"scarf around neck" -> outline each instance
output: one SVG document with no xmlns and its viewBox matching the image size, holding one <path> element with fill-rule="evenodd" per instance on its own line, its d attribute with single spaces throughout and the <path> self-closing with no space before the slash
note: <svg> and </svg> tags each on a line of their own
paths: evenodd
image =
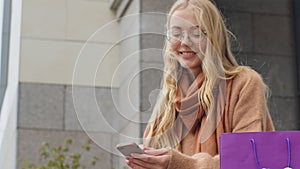
<svg viewBox="0 0 300 169">
<path fill-rule="evenodd" d="M 201 152 L 206 152 L 212 155 L 218 154 L 218 136 L 224 132 L 224 128 L 227 128 L 227 126 L 223 126 L 224 122 L 222 123 L 221 119 L 214 116 L 206 115 L 205 111 L 200 103 L 199 98 L 199 92 L 202 85 L 205 79 L 205 75 L 201 72 L 192 82 L 191 77 L 193 76 L 186 71 L 183 71 L 181 76 L 179 80 L 178 87 L 175 99 L 175 107 L 177 115 L 177 118 L 175 122 L 175 130 L 179 139 L 182 141 L 187 134 L 193 134 L 195 139 L 194 153 Z M 223 99 L 223 102 L 220 98 L 216 100 L 219 103 L 216 103 L 217 107 L 221 104 L 224 104 L 222 108 L 217 108 L 216 111 L 223 111 L 219 113 L 228 112 L 228 105 L 225 106 L 225 99 L 229 101 L 228 93 L 230 93 L 231 85 L 231 79 L 227 85 L 226 90 L 227 90 L 225 94 L 218 94 L 218 98 L 224 96 L 227 97 Z M 205 139 L 203 141 L 203 135 L 207 135 Z M 179 151 L 181 148 L 179 144 Z"/>
</svg>

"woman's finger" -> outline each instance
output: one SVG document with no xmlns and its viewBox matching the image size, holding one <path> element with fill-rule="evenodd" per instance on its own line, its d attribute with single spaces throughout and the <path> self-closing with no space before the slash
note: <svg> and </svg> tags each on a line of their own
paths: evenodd
<svg viewBox="0 0 300 169">
<path fill-rule="evenodd" d="M 138 159 L 145 162 L 153 164 L 157 162 L 152 158 L 156 156 L 145 154 L 140 154 L 132 153 L 131 155 L 134 159 Z"/>
<path fill-rule="evenodd" d="M 147 169 L 151 169 L 158 168 L 158 167 L 154 165 L 156 164 L 150 163 L 149 162 L 139 159 L 135 159 L 137 158 L 133 159 L 132 158 L 131 162 L 135 167 L 140 168 Z"/>
<path fill-rule="evenodd" d="M 133 154 L 133 157 L 135 158 L 130 159 L 130 163 L 131 162 L 135 164 L 136 164 L 145 168 L 151 168 L 149 169 L 158 168 L 165 168 L 167 167 L 170 160 L 170 155 L 162 155 L 156 156 L 145 154 Z"/>
<path fill-rule="evenodd" d="M 159 149 L 155 149 L 145 150 L 145 153 L 150 155 L 154 155 L 154 156 L 166 154 L 169 152 L 170 148 L 163 148 Z"/>
<path fill-rule="evenodd" d="M 146 147 L 141 148 L 144 150 L 154 150 L 154 148 Z"/>
</svg>

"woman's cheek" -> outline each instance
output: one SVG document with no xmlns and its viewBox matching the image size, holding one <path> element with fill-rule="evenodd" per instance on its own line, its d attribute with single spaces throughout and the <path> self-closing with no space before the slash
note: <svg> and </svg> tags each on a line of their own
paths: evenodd
<svg viewBox="0 0 300 169">
<path fill-rule="evenodd" d="M 170 47 L 173 52 L 177 52 L 178 48 L 179 48 L 179 44 L 172 44 L 171 42 Z"/>
<path fill-rule="evenodd" d="M 207 44 L 207 39 L 204 39 L 201 43 L 200 45 L 201 49 L 201 50 L 204 54 L 206 52 Z"/>
</svg>

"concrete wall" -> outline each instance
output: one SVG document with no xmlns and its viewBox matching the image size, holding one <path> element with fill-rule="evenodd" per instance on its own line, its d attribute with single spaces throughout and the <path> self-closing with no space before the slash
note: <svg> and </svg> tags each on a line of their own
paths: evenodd
<svg viewBox="0 0 300 169">
<path fill-rule="evenodd" d="M 141 0 L 141 13 L 143 13 L 141 21 L 141 52 L 142 50 L 141 59 L 141 97 L 141 134 L 142 135 L 153 109 L 153 107 L 156 101 L 157 95 L 159 93 L 160 85 L 162 81 L 163 69 L 163 50 L 165 39 L 165 31 L 166 15 L 169 9 L 176 0 L 166 0 L 162 1 L 158 0 Z"/>
<path fill-rule="evenodd" d="M 72 82 L 73 73 L 76 69 L 75 64 L 82 55 L 86 59 L 81 59 L 79 64 L 91 66 L 85 66 L 86 71 L 80 70 L 78 73 L 78 78 L 75 84 L 82 85 L 90 85 L 89 77 L 92 76 L 91 78 L 95 76 L 95 72 L 93 63 L 97 63 L 102 66 L 111 65 L 105 69 L 105 73 L 101 74 L 101 78 L 95 78 L 95 86 L 117 86 L 118 82 L 110 83 L 115 69 L 119 62 L 118 53 L 118 49 L 113 50 L 110 54 L 111 56 L 101 62 L 100 56 L 104 55 L 107 50 L 119 37 L 118 28 L 118 24 L 110 24 L 109 29 L 104 25 L 115 19 L 115 14 L 109 9 L 109 3 L 105 0 L 96 1 L 74 0 L 26 0 L 23 5 L 22 30 L 22 52 L 20 78 L 20 82 L 39 83 L 67 84 L 71 86 Z M 87 53 L 89 51 L 95 53 L 94 55 Z M 89 36 L 96 32 L 96 34 L 92 37 Z M 107 34 L 108 30 L 111 33 Z"/>
<path fill-rule="evenodd" d="M 18 148 L 19 168 L 25 159 L 37 163 L 41 163 L 37 151 L 43 141 L 47 141 L 54 145 L 63 144 L 65 139 L 71 138 L 75 141 L 72 151 L 79 151 L 80 145 L 90 139 L 94 141 L 92 152 L 84 158 L 83 163 L 87 162 L 92 155 L 97 155 L 99 159 L 96 168 L 110 169 L 117 165 L 111 152 L 115 145 L 114 129 L 118 129 L 118 121 L 115 121 L 117 114 L 116 104 L 119 100 L 116 96 L 119 86 L 119 76 L 116 70 L 120 62 L 119 51 L 119 46 L 116 42 L 119 38 L 119 23 L 115 21 L 115 13 L 110 10 L 110 4 L 108 0 L 91 1 L 81 0 L 26 0 L 23 4 L 22 27 L 22 43 L 20 63 L 20 79 L 18 119 Z"/>
<path fill-rule="evenodd" d="M 237 0 L 216 0 L 216 3 L 223 12 L 229 27 L 236 36 L 238 41 L 240 42 L 240 51 L 235 51 L 237 58 L 241 64 L 248 65 L 250 66 L 262 74 L 265 81 L 270 88 L 272 95 L 269 101 L 270 112 L 277 130 L 284 130 L 299 129 L 299 116 L 297 104 L 296 77 L 296 69 L 295 50 L 292 11 L 292 0 L 245 0 L 241 1 Z"/>
<path fill-rule="evenodd" d="M 116 13 L 118 14 L 120 27 L 120 62 L 119 66 L 120 76 L 120 86 L 118 94 L 119 94 L 119 103 L 117 108 L 119 116 L 118 120 L 119 126 L 118 130 L 119 136 L 119 140 L 114 144 L 123 143 L 133 142 L 141 143 L 139 135 L 140 129 L 139 125 L 140 117 L 140 63 L 140 16 L 139 12 L 140 10 L 140 0 L 125 1 L 122 1 Z M 116 160 L 118 160 L 119 164 L 118 168 L 123 168 L 123 166 L 126 166 L 124 158 L 120 156 L 116 156 Z M 126 5 L 128 6 L 126 11 L 123 11 Z M 119 14 L 123 13 L 123 15 Z"/>
</svg>

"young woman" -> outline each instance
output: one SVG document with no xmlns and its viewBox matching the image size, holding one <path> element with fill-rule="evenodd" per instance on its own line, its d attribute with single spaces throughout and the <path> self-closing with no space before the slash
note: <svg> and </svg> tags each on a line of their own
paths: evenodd
<svg viewBox="0 0 300 169">
<path fill-rule="evenodd" d="M 132 154 L 132 158 L 127 158 L 126 161 L 129 166 L 134 169 L 214 169 L 220 167 L 219 160 L 219 137 L 222 133 L 229 132 L 272 131 L 274 128 L 266 103 L 267 88 L 260 75 L 250 68 L 238 65 L 230 49 L 229 32 L 226 28 L 223 19 L 215 5 L 209 0 L 178 0 L 173 6 L 170 11 L 167 23 L 167 36 L 164 59 L 165 63 L 162 91 L 153 112 L 152 118 L 149 122 L 144 134 L 145 142 L 145 154 Z"/>
</svg>

